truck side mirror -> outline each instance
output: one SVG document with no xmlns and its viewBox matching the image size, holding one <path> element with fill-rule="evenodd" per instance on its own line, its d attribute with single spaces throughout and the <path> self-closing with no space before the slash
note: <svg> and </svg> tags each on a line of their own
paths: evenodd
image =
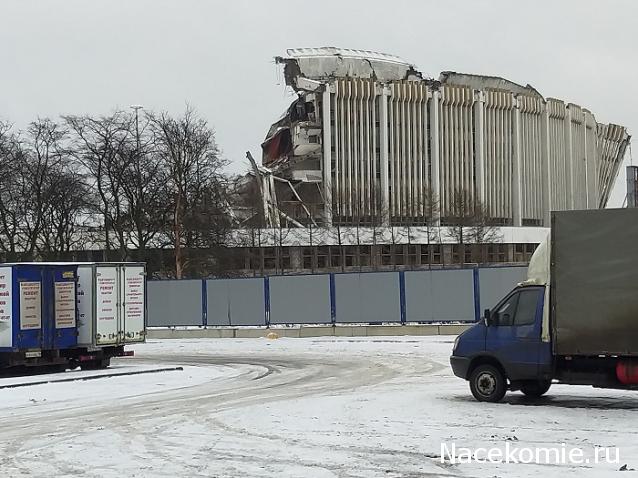
<svg viewBox="0 0 638 478">
<path fill-rule="evenodd" d="M 484 312 L 484 318 L 487 326 L 491 325 L 491 313 L 490 309 L 485 309 Z"/>
</svg>

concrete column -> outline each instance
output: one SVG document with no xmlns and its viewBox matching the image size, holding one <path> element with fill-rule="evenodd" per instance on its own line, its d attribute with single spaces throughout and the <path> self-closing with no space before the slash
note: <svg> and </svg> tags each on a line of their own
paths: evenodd
<svg viewBox="0 0 638 478">
<path fill-rule="evenodd" d="M 546 102 L 543 107 L 541 126 L 541 174 L 542 182 L 543 214 L 543 227 L 550 227 L 551 223 L 551 211 L 552 207 L 550 182 L 552 178 L 550 163 L 549 136 L 549 112 L 547 106 Z"/>
<path fill-rule="evenodd" d="M 626 167 L 626 188 L 627 208 L 633 208 L 638 207 L 638 189 L 637 185 L 638 181 L 638 166 L 633 166 L 631 165 Z"/>
<path fill-rule="evenodd" d="M 323 153 L 322 169 L 323 177 L 324 211 L 324 224 L 327 228 L 332 226 L 332 163 L 331 112 L 331 99 L 330 86 L 325 84 L 325 89 L 322 95 L 322 113 L 323 139 L 322 143 Z"/>
<path fill-rule="evenodd" d="M 585 125 L 585 142 L 584 147 L 586 158 L 586 172 L 587 194 L 587 209 L 594 209 L 598 208 L 598 195 L 596 161 L 597 158 L 594 152 L 589 148 L 590 144 L 596 144 L 595 134 L 596 124 L 592 114 L 588 111 L 584 113 Z M 592 134 L 595 137 L 590 141 Z"/>
<path fill-rule="evenodd" d="M 475 90 L 474 117 L 474 139 L 475 161 L 474 168 L 476 184 L 476 191 L 477 197 L 484 206 L 486 206 L 485 181 L 484 162 L 484 135 L 485 137 L 484 124 L 485 96 L 483 91 Z"/>
<path fill-rule="evenodd" d="M 390 225 L 389 182 L 389 152 L 388 129 L 388 97 L 390 93 L 388 89 L 384 86 L 379 97 L 380 153 L 380 172 L 381 194 L 381 215 L 382 225 L 386 227 Z"/>
<path fill-rule="evenodd" d="M 430 103 L 430 152 L 431 168 L 430 185 L 431 191 L 439 202 L 441 197 L 440 174 L 439 123 L 439 111 L 440 91 L 433 91 Z M 433 221 L 434 226 L 440 226 L 440 208 L 436 216 Z"/>
<path fill-rule="evenodd" d="M 513 123 L 512 130 L 513 146 L 512 169 L 512 212 L 513 226 L 517 227 L 522 225 L 521 177 L 521 115 L 519 99 L 516 97 L 513 98 Z"/>
<path fill-rule="evenodd" d="M 572 118 L 571 111 L 568 104 L 566 108 L 564 124 L 564 130 L 566 149 L 566 155 L 565 160 L 567 176 L 566 181 L 567 185 L 566 198 L 566 203 L 567 209 L 574 209 L 573 184 L 573 166 L 574 168 L 573 153 L 571 119 Z"/>
</svg>

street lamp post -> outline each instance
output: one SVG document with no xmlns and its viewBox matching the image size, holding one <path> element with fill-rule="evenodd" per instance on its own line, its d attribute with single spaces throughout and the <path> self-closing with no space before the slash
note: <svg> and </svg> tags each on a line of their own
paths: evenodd
<svg viewBox="0 0 638 478">
<path fill-rule="evenodd" d="M 140 145 L 139 126 L 139 110 L 144 108 L 143 107 L 142 105 L 132 105 L 129 107 L 135 111 L 136 136 L 137 152 L 138 158 L 139 156 Z"/>
<path fill-rule="evenodd" d="M 144 108 L 142 105 L 132 105 L 129 107 L 135 111 L 135 119 L 136 143 L 135 160 L 133 166 L 136 173 L 137 187 L 139 191 L 140 197 L 142 196 L 142 189 L 143 191 L 141 168 L 140 159 L 140 144 L 139 121 L 139 110 Z M 138 245 L 137 255 L 139 256 L 140 251 L 139 249 L 141 242 L 139 242 Z M 142 240 L 138 236 L 138 240 Z"/>
</svg>

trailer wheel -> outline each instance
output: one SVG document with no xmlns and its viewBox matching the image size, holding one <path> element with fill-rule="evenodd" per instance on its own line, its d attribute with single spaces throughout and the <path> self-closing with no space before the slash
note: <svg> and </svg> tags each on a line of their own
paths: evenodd
<svg viewBox="0 0 638 478">
<path fill-rule="evenodd" d="M 476 400 L 483 402 L 500 402 L 505 395 L 507 386 L 505 377 L 499 369 L 492 365 L 484 364 L 476 367 L 472 372 L 469 379 L 471 391 Z"/>
<path fill-rule="evenodd" d="M 551 380 L 542 380 L 538 381 L 531 381 L 523 383 L 520 388 L 523 394 L 529 397 L 538 398 L 544 395 L 548 391 L 551 386 Z"/>
</svg>

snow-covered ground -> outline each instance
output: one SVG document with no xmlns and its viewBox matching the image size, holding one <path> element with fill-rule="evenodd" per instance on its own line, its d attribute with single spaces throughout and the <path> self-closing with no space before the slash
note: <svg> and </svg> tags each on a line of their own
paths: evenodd
<svg viewBox="0 0 638 478">
<path fill-rule="evenodd" d="M 185 370 L 64 383 L 55 383 L 0 390 L 0 472 L 2 476 L 177 477 L 241 476 L 296 477 L 491 477 L 616 476 L 623 465 L 638 470 L 638 394 L 581 387 L 553 386 L 546 398 L 531 402 L 518 393 L 510 393 L 503 404 L 475 403 L 465 382 L 453 376 L 447 362 L 454 337 L 380 337 L 374 338 L 244 339 L 218 339 L 153 341 L 135 348 L 137 357 L 114 361 L 113 371 L 139 370 L 181 365 Z M 442 443 L 449 447 L 512 449 L 555 447 L 559 450 L 582 449 L 590 464 L 456 463 L 440 460 Z M 595 447 L 619 447 L 619 463 L 593 463 Z M 45 376 L 52 379 L 95 372 L 69 372 Z M 0 386 L 21 380 L 0 378 Z"/>
</svg>

